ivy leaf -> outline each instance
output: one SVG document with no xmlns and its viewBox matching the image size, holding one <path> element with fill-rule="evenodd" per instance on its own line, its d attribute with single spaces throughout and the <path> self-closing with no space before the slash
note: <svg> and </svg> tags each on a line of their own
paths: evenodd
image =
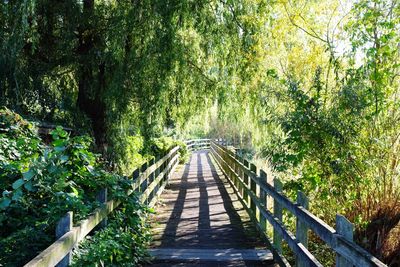
<svg viewBox="0 0 400 267">
<path fill-rule="evenodd" d="M 15 191 L 13 195 L 12 200 L 17 201 L 22 197 L 23 193 L 21 189 L 19 189 Z"/>
<path fill-rule="evenodd" d="M 28 181 L 32 179 L 32 178 L 35 174 L 33 170 L 31 168 L 30 170 L 24 173 L 23 172 L 23 177 L 25 181 Z"/>
<path fill-rule="evenodd" d="M 65 146 L 58 146 L 54 148 L 55 151 L 60 152 L 64 151 L 66 148 Z"/>
<path fill-rule="evenodd" d="M 24 180 L 23 179 L 19 179 L 17 180 L 12 184 L 12 188 L 14 189 L 18 189 L 20 187 L 24 184 Z"/>
<path fill-rule="evenodd" d="M 34 190 L 33 186 L 32 181 L 30 181 L 26 183 L 25 182 L 24 187 L 25 189 L 30 192 L 33 192 Z"/>
<path fill-rule="evenodd" d="M 50 174 L 51 174 L 55 173 L 58 169 L 57 166 L 52 163 L 53 164 L 50 164 L 47 168 Z"/>
<path fill-rule="evenodd" d="M 64 155 L 60 157 L 60 162 L 63 163 L 67 162 L 69 158 L 67 155 Z"/>
<path fill-rule="evenodd" d="M 66 142 L 65 141 L 61 139 L 56 139 L 58 140 L 53 141 L 53 146 L 58 147 L 64 146 Z"/>
<path fill-rule="evenodd" d="M 1 197 L 0 204 L 0 209 L 4 209 L 3 210 L 7 208 L 10 205 L 11 201 L 9 198 L 5 197 L 3 197 L 2 199 Z"/>
</svg>

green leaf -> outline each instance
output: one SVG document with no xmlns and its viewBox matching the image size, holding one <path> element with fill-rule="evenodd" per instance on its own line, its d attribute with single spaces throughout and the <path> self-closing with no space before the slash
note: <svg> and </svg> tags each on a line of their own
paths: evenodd
<svg viewBox="0 0 400 267">
<path fill-rule="evenodd" d="M 65 145 L 65 141 L 61 139 L 58 139 L 53 142 L 53 146 L 56 147 L 64 146 Z"/>
<path fill-rule="evenodd" d="M 27 181 L 31 179 L 32 179 L 32 178 L 35 174 L 33 170 L 31 168 L 30 170 L 24 173 L 23 172 L 23 177 L 25 181 Z"/>
<path fill-rule="evenodd" d="M 23 193 L 21 189 L 17 189 L 19 190 L 14 191 L 13 195 L 12 200 L 17 201 L 22 197 Z"/>
<path fill-rule="evenodd" d="M 69 159 L 70 158 L 66 155 L 64 155 L 60 157 L 61 164 L 62 163 L 64 163 L 68 161 Z"/>
<path fill-rule="evenodd" d="M 11 201 L 9 198 L 5 197 L 3 197 L 2 199 L 1 197 L 0 204 L 0 209 L 5 209 L 10 205 Z"/>
<path fill-rule="evenodd" d="M 58 146 L 54 148 L 55 151 L 60 152 L 64 151 L 66 148 L 67 147 L 63 146 L 58 147 Z"/>
<path fill-rule="evenodd" d="M 12 184 L 12 188 L 14 189 L 18 189 L 20 187 L 24 184 L 24 180 L 23 179 L 19 179 L 17 180 Z"/>
<path fill-rule="evenodd" d="M 34 191 L 33 188 L 34 190 L 33 186 L 32 181 L 30 181 L 24 184 L 24 188 L 30 192 Z"/>
<path fill-rule="evenodd" d="M 79 192 L 75 187 L 71 186 L 71 188 L 73 192 L 73 193 L 75 196 L 79 196 Z"/>
</svg>

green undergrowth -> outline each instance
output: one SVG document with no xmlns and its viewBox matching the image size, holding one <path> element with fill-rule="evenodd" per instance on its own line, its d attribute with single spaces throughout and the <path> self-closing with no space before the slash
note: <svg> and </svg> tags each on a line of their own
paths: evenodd
<svg viewBox="0 0 400 267">
<path fill-rule="evenodd" d="M 108 199 L 120 199 L 123 204 L 112 215 L 109 220 L 109 226 L 99 231 L 88 240 L 83 243 L 77 253 L 78 257 L 74 264 L 78 266 L 88 266 L 102 263 L 110 263 L 114 265 L 127 266 L 131 263 L 139 262 L 144 257 L 148 238 L 148 229 L 145 220 L 148 209 L 139 204 L 136 195 L 126 196 L 125 192 L 130 188 L 132 180 L 106 171 L 99 155 L 91 152 L 92 142 L 91 138 L 87 136 L 72 136 L 59 127 L 51 132 L 52 139 L 51 143 L 46 144 L 39 138 L 35 126 L 25 120 L 20 116 L 7 109 L 0 109 L 0 266 L 22 266 L 37 255 L 55 240 L 55 226 L 59 219 L 68 211 L 74 211 L 74 223 L 86 217 L 101 204 L 95 200 L 100 189 L 108 188 Z M 110 247 L 111 244 L 113 248 L 102 254 L 96 254 L 92 248 Z"/>
<path fill-rule="evenodd" d="M 152 211 L 139 203 L 138 198 L 134 195 L 125 198 L 120 207 L 109 216 L 108 223 L 106 227 L 95 232 L 95 234 L 86 238 L 73 253 L 73 267 L 98 266 L 137 266 L 142 262 L 149 258 L 146 248 L 149 242 L 151 237 L 147 220 L 147 214 Z"/>
<path fill-rule="evenodd" d="M 186 144 L 184 142 L 177 140 L 172 139 L 174 138 L 168 137 L 162 137 L 158 138 L 155 138 L 150 141 L 147 148 L 148 149 L 147 153 L 154 155 L 164 155 L 175 146 L 179 146 L 180 148 L 179 152 L 180 154 L 180 162 L 182 163 L 187 161 L 189 157 L 189 155 Z"/>
<path fill-rule="evenodd" d="M 166 136 L 155 138 L 145 141 L 144 137 L 140 135 L 127 135 L 121 140 L 114 145 L 113 150 L 114 154 L 110 155 L 114 162 L 119 173 L 129 176 L 138 167 L 154 158 L 159 158 L 165 155 L 175 146 L 179 146 L 180 162 L 182 163 L 187 161 L 189 157 L 186 144 L 180 140 L 176 140 L 170 137 Z"/>
</svg>

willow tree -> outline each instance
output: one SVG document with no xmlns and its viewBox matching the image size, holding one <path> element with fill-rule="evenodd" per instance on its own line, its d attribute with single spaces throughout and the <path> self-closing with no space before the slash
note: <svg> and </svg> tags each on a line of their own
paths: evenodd
<svg viewBox="0 0 400 267">
<path fill-rule="evenodd" d="M 91 0 L 60 2 L 43 0 L 1 2 L 2 22 L 1 38 L 2 52 L 1 59 L 5 67 L 1 73 L 2 95 L 1 103 L 44 120 L 57 120 L 76 125 L 89 125 L 100 151 L 106 152 L 108 146 L 123 141 L 122 135 L 142 135 L 146 139 L 161 135 L 165 128 L 182 129 L 189 119 L 212 105 L 217 98 L 223 103 L 246 95 L 246 85 L 257 70 L 257 57 L 252 54 L 262 50 L 258 40 L 263 21 L 255 18 L 268 15 L 268 5 L 261 1 L 136 1 L 132 0 L 114 1 L 99 1 Z M 88 124 L 82 118 L 88 118 Z"/>
</svg>

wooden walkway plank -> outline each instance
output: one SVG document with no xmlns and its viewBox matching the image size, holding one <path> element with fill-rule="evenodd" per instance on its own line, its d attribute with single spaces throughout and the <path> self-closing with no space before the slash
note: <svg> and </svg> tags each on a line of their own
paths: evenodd
<svg viewBox="0 0 400 267">
<path fill-rule="evenodd" d="M 157 213 L 152 216 L 152 222 L 153 242 L 151 246 L 156 257 L 162 254 L 173 259 L 173 254 L 185 248 L 183 258 L 187 260 L 197 260 L 190 259 L 194 252 L 198 253 L 202 252 L 201 262 L 213 260 L 218 261 L 210 255 L 216 251 L 227 254 L 227 260 L 231 261 L 244 260 L 235 258 L 227 252 L 233 249 L 234 252 L 242 251 L 242 257 L 249 257 L 258 253 L 269 256 L 269 251 L 256 249 L 264 249 L 264 244 L 259 240 L 257 232 L 241 203 L 220 170 L 214 165 L 208 151 L 199 151 L 193 153 L 189 162 L 174 174 L 160 198 L 160 202 L 155 209 Z M 258 257 L 258 261 L 263 261 Z"/>
<path fill-rule="evenodd" d="M 194 261 L 198 260 L 213 261 L 253 261 L 266 262 L 272 263 L 273 256 L 271 252 L 267 250 L 241 249 L 151 249 L 150 254 L 160 260 L 171 260 Z"/>
</svg>

